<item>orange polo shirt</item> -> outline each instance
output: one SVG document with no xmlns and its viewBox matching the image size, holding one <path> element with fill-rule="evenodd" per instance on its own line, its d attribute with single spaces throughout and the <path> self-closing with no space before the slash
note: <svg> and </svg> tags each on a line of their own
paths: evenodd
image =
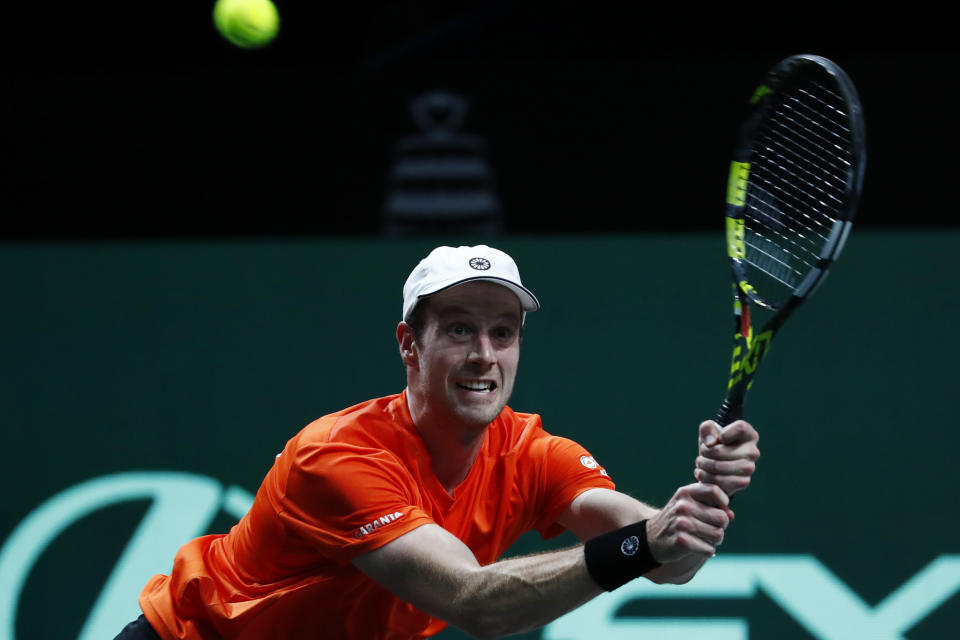
<svg viewBox="0 0 960 640">
<path fill-rule="evenodd" d="M 523 533 L 536 528 L 547 539 L 564 531 L 554 520 L 578 494 L 593 487 L 614 488 L 613 482 L 583 447 L 568 439 L 550 435 L 542 429 L 540 415 L 515 413 L 508 406 L 490 426 L 481 449 L 466 479 L 449 495 L 432 472 L 429 454 L 410 416 L 404 393 L 359 404 L 311 423 L 289 441 L 260 486 L 251 510 L 225 535 L 208 535 L 189 542 L 179 550 L 170 576 L 154 575 L 140 595 L 140 606 L 150 623 L 164 639 L 282 639 L 315 638 L 364 640 L 424 638 L 441 631 L 446 623 L 401 601 L 353 566 L 352 558 L 377 548 L 422 525 L 435 522 L 465 542 L 482 566 L 496 561 Z"/>
</svg>

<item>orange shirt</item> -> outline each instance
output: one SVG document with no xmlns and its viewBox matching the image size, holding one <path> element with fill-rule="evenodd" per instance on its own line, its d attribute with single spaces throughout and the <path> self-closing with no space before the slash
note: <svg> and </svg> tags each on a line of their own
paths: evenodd
<svg viewBox="0 0 960 640">
<path fill-rule="evenodd" d="M 441 631 L 447 624 L 401 601 L 353 566 L 352 558 L 377 548 L 426 523 L 436 523 L 463 540 L 483 566 L 493 562 L 524 533 L 535 528 L 547 539 L 564 531 L 554 520 L 579 493 L 594 487 L 613 488 L 613 483 L 584 448 L 572 441 L 545 433 L 539 415 L 516 413 L 506 407 L 488 429 L 482 448 L 465 480 L 449 495 L 432 472 L 429 454 L 410 416 L 404 393 L 362 403 L 311 423 L 289 441 L 260 486 L 251 510 L 225 535 L 208 535 L 189 542 L 179 550 L 170 576 L 154 575 L 140 595 L 140 606 L 153 627 L 167 640 L 213 638 L 261 639 L 314 638 L 367 640 L 424 638 Z"/>
</svg>

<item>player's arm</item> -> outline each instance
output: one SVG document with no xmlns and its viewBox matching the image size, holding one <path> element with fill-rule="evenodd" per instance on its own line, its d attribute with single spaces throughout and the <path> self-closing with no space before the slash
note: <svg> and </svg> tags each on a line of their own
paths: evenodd
<svg viewBox="0 0 960 640">
<path fill-rule="evenodd" d="M 558 519 L 560 524 L 584 541 L 641 520 L 647 520 L 647 532 L 653 555 L 662 559 L 667 556 L 658 549 L 663 530 L 667 523 L 674 527 L 680 543 L 695 551 L 675 558 L 644 574 L 647 579 L 659 584 L 666 583 L 682 584 L 690 580 L 709 557 L 715 553 L 715 548 L 723 540 L 723 532 L 734 514 L 727 508 L 728 501 L 722 501 L 724 518 L 717 517 L 713 529 L 707 528 L 695 516 L 699 508 L 697 494 L 692 487 L 681 487 L 666 507 L 672 513 L 666 513 L 623 493 L 608 489 L 599 488 L 587 490 L 576 497 Z M 711 540 L 713 544 L 706 542 L 703 538 Z"/>
<path fill-rule="evenodd" d="M 699 430 L 699 454 L 696 461 L 695 476 L 700 482 L 719 486 L 729 497 L 749 486 L 760 454 L 758 446 L 759 435 L 752 425 L 740 419 L 722 428 L 712 419 L 701 423 Z M 627 495 L 607 489 L 593 489 L 580 494 L 558 518 L 559 523 L 583 540 L 642 519 L 652 519 L 658 510 Z M 692 578 L 709 556 L 692 554 L 671 563 L 667 563 L 644 575 L 654 582 L 683 583 Z M 732 520 L 734 513 L 725 507 L 728 518 Z"/>
<path fill-rule="evenodd" d="M 587 572 L 581 547 L 509 559 L 482 568 L 468 547 L 452 534 L 435 524 L 427 524 L 405 534 L 378 549 L 355 558 L 354 565 L 403 600 L 418 608 L 444 620 L 478 638 L 491 638 L 536 629 L 603 592 Z"/>
<path fill-rule="evenodd" d="M 643 554 L 628 558 L 619 557 L 621 528 L 595 537 L 585 546 L 514 558 L 481 567 L 473 554 L 460 540 L 437 525 L 427 524 L 407 533 L 379 548 L 353 559 L 357 567 L 400 598 L 480 638 L 497 637 L 536 629 L 577 607 L 604 591 L 599 584 L 620 581 L 648 573 L 639 562 Z M 657 511 L 647 523 L 649 535 L 644 546 L 655 562 L 674 563 L 687 556 L 712 555 L 728 521 L 724 508 L 728 499 L 719 488 L 711 485 L 695 484 L 679 490 L 664 509 Z M 627 537 L 633 533 L 636 523 L 628 523 Z"/>
</svg>

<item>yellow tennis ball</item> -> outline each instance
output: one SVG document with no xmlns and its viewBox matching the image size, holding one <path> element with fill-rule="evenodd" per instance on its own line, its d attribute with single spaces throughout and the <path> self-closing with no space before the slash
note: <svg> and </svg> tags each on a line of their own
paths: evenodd
<svg viewBox="0 0 960 640">
<path fill-rule="evenodd" d="M 270 43 L 276 35 L 279 27 L 279 13 L 271 0 L 217 0 L 214 7 L 213 18 L 217 30 L 230 42 L 242 48 L 255 48 L 264 46 Z"/>
</svg>

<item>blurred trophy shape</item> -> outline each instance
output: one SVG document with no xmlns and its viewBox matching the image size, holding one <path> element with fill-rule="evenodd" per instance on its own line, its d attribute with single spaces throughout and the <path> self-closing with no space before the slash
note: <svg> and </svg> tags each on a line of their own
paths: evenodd
<svg viewBox="0 0 960 640">
<path fill-rule="evenodd" d="M 491 169 L 486 159 L 486 142 L 478 136 L 459 132 L 468 111 L 468 103 L 462 96 L 436 90 L 416 98 L 410 104 L 411 116 L 422 133 L 401 138 L 396 142 L 393 160 L 388 175 L 385 198 L 381 213 L 381 230 L 383 234 L 454 233 L 496 233 L 502 230 L 502 215 Z"/>
</svg>

